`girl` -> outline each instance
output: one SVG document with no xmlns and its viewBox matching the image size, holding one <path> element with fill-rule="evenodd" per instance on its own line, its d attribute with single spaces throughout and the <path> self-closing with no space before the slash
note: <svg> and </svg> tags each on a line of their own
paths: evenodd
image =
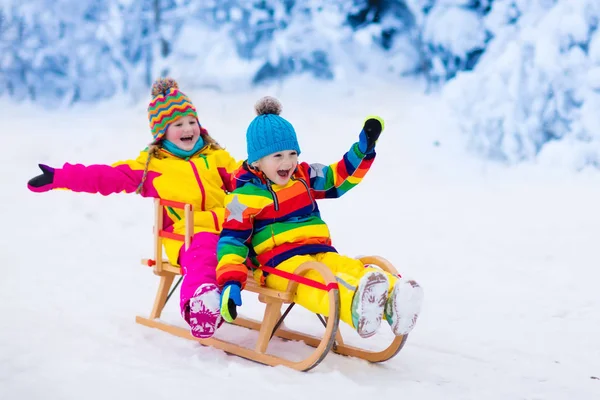
<svg viewBox="0 0 600 400">
<path fill-rule="evenodd" d="M 85 165 L 65 163 L 62 168 L 55 169 L 42 164 L 38 165 L 43 173 L 28 181 L 28 188 L 35 192 L 43 192 L 55 189 L 67 189 L 77 192 L 98 193 L 105 195 L 122 192 L 137 193 L 145 197 L 162 198 L 192 204 L 194 212 L 194 236 L 189 249 L 185 251 L 180 241 L 164 239 L 165 251 L 170 263 L 181 266 L 183 278 L 180 294 L 180 304 L 182 316 L 190 325 L 192 335 L 201 338 L 210 337 L 221 322 L 219 310 L 220 291 L 216 283 L 216 247 L 224 216 L 224 199 L 227 192 L 232 190 L 231 173 L 241 165 L 212 138 L 199 122 L 196 110 L 189 98 L 179 90 L 178 85 L 173 79 L 157 79 L 152 88 L 152 100 L 148 108 L 150 127 L 154 140 L 136 159 L 118 162 L 112 165 Z M 165 230 L 184 235 L 183 210 L 170 208 L 163 216 Z"/>
<path fill-rule="evenodd" d="M 413 329 L 421 307 L 423 292 L 417 283 L 362 264 L 359 260 L 339 255 L 332 245 L 328 228 L 320 216 L 316 200 L 339 197 L 360 182 L 371 166 L 375 157 L 375 144 L 385 124 L 379 117 L 371 117 L 366 120 L 358 140 L 340 161 L 331 165 L 297 163 L 300 150 L 293 126 L 280 116 L 281 106 L 277 100 L 267 97 L 258 102 L 255 108 L 258 115 L 250 124 L 247 131 L 248 160 L 236 175 L 237 187 L 226 199 L 225 223 L 218 244 L 217 283 L 223 289 L 221 300 L 221 313 L 226 321 L 232 321 L 237 315 L 236 307 L 241 305 L 240 291 L 244 286 L 247 275 L 245 260 L 250 254 L 260 264 L 292 273 L 300 264 L 310 261 L 318 261 L 328 266 L 334 273 L 340 285 L 340 319 L 353 327 L 362 338 L 372 336 L 378 328 L 384 315 L 395 335 L 405 335 Z M 328 315 L 327 292 L 300 284 L 293 300 L 314 313 Z M 265 286 L 279 290 L 286 290 L 287 279 L 272 274 L 263 276 L 258 269 L 254 275 Z M 322 278 L 315 272 L 309 272 L 305 277 L 323 282 Z"/>
</svg>

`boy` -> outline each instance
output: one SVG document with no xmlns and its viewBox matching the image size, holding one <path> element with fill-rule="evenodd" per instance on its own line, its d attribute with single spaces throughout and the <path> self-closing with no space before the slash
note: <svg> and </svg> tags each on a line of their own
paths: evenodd
<svg viewBox="0 0 600 400">
<path fill-rule="evenodd" d="M 417 282 L 404 280 L 375 268 L 363 265 L 359 260 L 339 255 L 332 245 L 328 228 L 320 216 L 316 200 L 339 197 L 360 182 L 371 166 L 375 157 L 375 144 L 385 126 L 379 117 L 371 117 L 366 120 L 358 140 L 339 162 L 328 166 L 298 162 L 300 150 L 293 126 L 280 115 L 281 105 L 275 98 L 265 97 L 255 105 L 258 116 L 250 123 L 247 132 L 248 159 L 236 174 L 235 190 L 225 199 L 226 210 L 224 226 L 217 246 L 217 284 L 223 288 L 221 298 L 221 314 L 226 321 L 232 322 L 237 316 L 236 307 L 241 305 L 241 290 L 244 286 L 247 275 L 246 259 L 254 255 L 258 263 L 291 273 L 301 264 L 308 261 L 321 262 L 331 269 L 340 284 L 340 319 L 354 328 L 361 337 L 369 337 L 376 333 L 384 314 L 395 335 L 405 335 L 414 327 L 421 305 L 423 293 Z M 293 301 L 311 311 L 327 316 L 327 292 L 300 284 Z M 257 270 L 257 279 L 269 288 L 285 290 L 288 282 L 285 278 L 261 273 Z M 322 282 L 321 276 L 312 270 L 305 277 Z"/>
</svg>

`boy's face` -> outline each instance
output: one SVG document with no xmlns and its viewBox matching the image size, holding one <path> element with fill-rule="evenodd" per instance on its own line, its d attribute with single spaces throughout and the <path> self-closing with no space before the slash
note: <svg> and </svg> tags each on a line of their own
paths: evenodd
<svg viewBox="0 0 600 400">
<path fill-rule="evenodd" d="M 264 157 L 257 161 L 256 165 L 266 176 L 269 180 L 278 185 L 284 185 L 288 183 L 298 164 L 298 153 L 294 150 L 286 150 L 288 151 L 276 152 Z"/>
<path fill-rule="evenodd" d="M 165 134 L 165 138 L 181 149 L 188 151 L 193 149 L 200 136 L 200 128 L 197 119 L 193 116 L 188 115 L 179 118 L 170 124 L 169 125 Z"/>
</svg>

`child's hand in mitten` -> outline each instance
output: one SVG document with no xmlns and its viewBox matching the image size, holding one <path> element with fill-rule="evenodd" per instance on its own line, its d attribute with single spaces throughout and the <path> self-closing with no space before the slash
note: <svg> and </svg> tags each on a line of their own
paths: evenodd
<svg viewBox="0 0 600 400">
<path fill-rule="evenodd" d="M 43 173 L 33 178 L 28 181 L 28 189 L 34 192 L 45 192 L 53 189 L 54 175 L 54 168 L 48 166 L 43 164 L 37 164 Z"/>
<path fill-rule="evenodd" d="M 227 282 L 221 294 L 221 298 L 220 311 L 222 316 L 224 320 L 231 323 L 236 319 L 237 315 L 237 311 L 236 307 L 242 305 L 241 294 L 241 285 L 237 282 Z"/>
<path fill-rule="evenodd" d="M 384 123 L 383 119 L 377 116 L 369 116 L 365 121 L 363 128 L 359 136 L 359 149 L 363 154 L 367 154 L 372 152 L 379 137 L 384 128 Z"/>
</svg>

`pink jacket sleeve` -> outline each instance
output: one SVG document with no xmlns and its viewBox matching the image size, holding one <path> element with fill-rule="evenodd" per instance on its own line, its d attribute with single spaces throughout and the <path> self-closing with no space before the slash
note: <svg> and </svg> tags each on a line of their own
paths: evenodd
<svg viewBox="0 0 600 400">
<path fill-rule="evenodd" d="M 106 195 L 123 192 L 130 193 L 135 192 L 142 180 L 143 173 L 143 169 L 134 169 L 128 164 L 121 164 L 114 166 L 97 164 L 87 166 L 79 164 L 73 164 L 65 163 L 63 167 L 55 170 L 53 188 L 61 188 L 68 189 L 75 192 L 98 193 Z M 156 190 L 153 186 L 152 182 L 159 173 L 152 171 L 148 171 L 143 190 L 142 195 L 146 197 L 158 197 Z"/>
</svg>

